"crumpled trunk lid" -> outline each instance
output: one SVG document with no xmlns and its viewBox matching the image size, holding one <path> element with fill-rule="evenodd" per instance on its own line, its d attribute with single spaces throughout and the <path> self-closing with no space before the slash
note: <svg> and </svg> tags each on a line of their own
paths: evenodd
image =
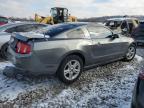
<svg viewBox="0 0 144 108">
<path fill-rule="evenodd" d="M 44 36 L 45 35 L 36 33 L 30 32 L 26 33 L 14 33 L 13 32 L 12 37 L 22 41 L 27 42 L 29 40 L 40 39 L 44 39 Z"/>
</svg>

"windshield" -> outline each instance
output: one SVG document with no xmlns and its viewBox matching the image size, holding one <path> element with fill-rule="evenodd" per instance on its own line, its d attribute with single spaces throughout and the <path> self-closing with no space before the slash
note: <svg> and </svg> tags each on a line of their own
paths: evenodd
<svg viewBox="0 0 144 108">
<path fill-rule="evenodd" d="M 55 9 L 51 9 L 51 15 L 54 17 L 58 16 L 57 15 L 57 10 Z"/>
</svg>

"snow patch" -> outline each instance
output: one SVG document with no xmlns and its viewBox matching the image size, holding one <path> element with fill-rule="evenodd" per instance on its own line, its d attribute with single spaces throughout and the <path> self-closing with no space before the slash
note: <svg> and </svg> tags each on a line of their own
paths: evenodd
<svg viewBox="0 0 144 108">
<path fill-rule="evenodd" d="M 8 61 L 4 61 L 6 62 L 0 62 L 0 70 L 2 70 L 7 66 L 15 66 L 13 64 Z"/>
<path fill-rule="evenodd" d="M 125 66 L 121 69 L 119 70 L 134 70 L 134 67 L 130 65 L 127 65 Z"/>
<path fill-rule="evenodd" d="M 143 58 L 141 56 L 137 55 L 134 57 L 136 58 L 138 62 L 142 62 L 143 60 Z"/>
</svg>

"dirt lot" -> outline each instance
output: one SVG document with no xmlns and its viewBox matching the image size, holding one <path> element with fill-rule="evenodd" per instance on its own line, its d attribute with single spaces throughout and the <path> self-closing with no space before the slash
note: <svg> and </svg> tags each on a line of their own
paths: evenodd
<svg viewBox="0 0 144 108">
<path fill-rule="evenodd" d="M 137 54 L 134 60 L 130 62 L 126 62 L 120 61 L 109 64 L 104 66 L 98 67 L 94 69 L 89 70 L 83 73 L 79 80 L 77 81 L 73 84 L 69 86 L 64 85 L 64 84 L 57 80 L 57 78 L 51 77 L 28 78 L 24 80 L 18 80 L 10 78 L 8 78 L 2 74 L 3 69 L 8 65 L 11 65 L 11 63 L 4 61 L 0 62 L 0 107 L 4 106 L 25 107 L 36 107 L 40 108 L 55 107 L 61 108 L 59 107 L 73 108 L 77 107 L 79 108 L 83 107 L 96 108 L 129 108 L 131 100 L 132 92 L 138 73 L 142 71 L 142 68 L 144 68 L 144 48 L 140 48 L 137 50 Z"/>
</svg>

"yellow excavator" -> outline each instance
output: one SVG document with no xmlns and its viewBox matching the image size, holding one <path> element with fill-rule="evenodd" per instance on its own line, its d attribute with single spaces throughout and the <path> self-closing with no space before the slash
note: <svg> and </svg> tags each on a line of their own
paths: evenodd
<svg viewBox="0 0 144 108">
<path fill-rule="evenodd" d="M 67 22 L 77 22 L 77 18 L 75 16 L 71 16 L 68 12 L 68 9 L 67 8 L 57 7 L 53 7 L 53 9 L 52 7 L 50 11 L 51 15 L 52 16 L 44 17 L 37 14 L 35 14 L 35 21 L 39 23 L 49 24 L 53 24 L 51 25 L 55 24 Z"/>
</svg>

